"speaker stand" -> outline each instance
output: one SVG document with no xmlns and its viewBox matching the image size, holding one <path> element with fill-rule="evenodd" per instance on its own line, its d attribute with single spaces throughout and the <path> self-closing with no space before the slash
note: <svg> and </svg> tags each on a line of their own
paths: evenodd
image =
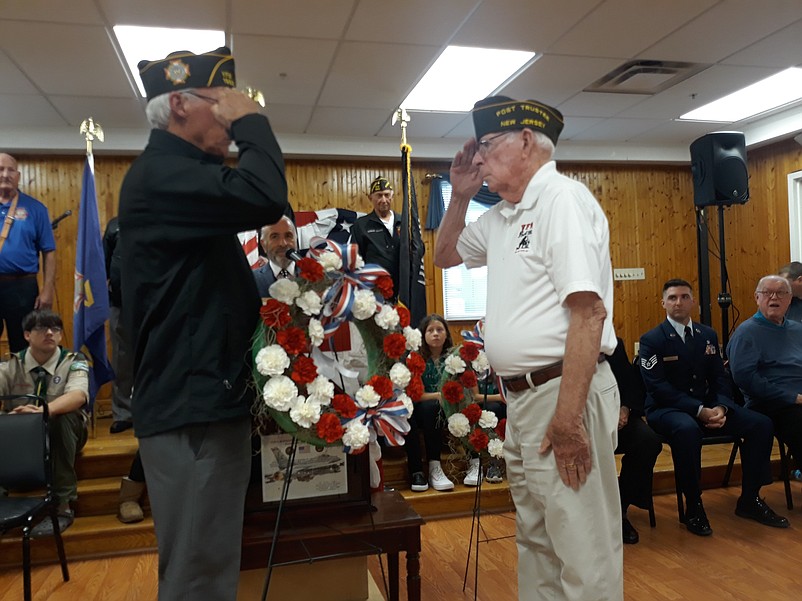
<svg viewBox="0 0 802 601">
<path fill-rule="evenodd" d="M 699 289 L 700 322 L 712 328 L 710 280 L 709 247 L 708 241 L 709 233 L 706 211 L 706 207 L 696 207 Z M 728 275 L 726 264 L 724 215 L 724 205 L 718 205 L 718 232 L 719 236 L 718 255 L 720 266 L 720 275 L 721 287 L 717 297 L 717 301 L 721 311 L 721 344 L 725 355 L 729 338 L 729 311 L 732 304 L 732 299 L 728 290 Z"/>
<path fill-rule="evenodd" d="M 721 310 L 721 318 L 722 326 L 721 333 L 722 355 L 726 359 L 726 349 L 729 339 L 729 310 L 732 304 L 732 298 L 729 292 L 727 291 L 728 277 L 726 266 L 725 237 L 724 232 L 724 206 L 718 206 L 719 252 L 721 289 L 717 298 L 718 304 Z"/>
</svg>

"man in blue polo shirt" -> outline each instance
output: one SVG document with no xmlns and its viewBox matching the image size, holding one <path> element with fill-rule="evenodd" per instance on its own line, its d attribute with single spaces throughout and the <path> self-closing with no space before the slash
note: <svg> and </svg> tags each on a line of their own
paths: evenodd
<svg viewBox="0 0 802 601">
<path fill-rule="evenodd" d="M 18 352 L 27 347 L 22 328 L 22 319 L 34 309 L 48 309 L 52 307 L 55 291 L 55 242 L 47 209 L 42 203 L 18 190 L 20 175 L 16 161 L 10 154 L 0 153 L 0 218 L 2 225 L 0 232 L 0 335 L 5 324 L 11 352 Z M 43 287 L 40 293 L 37 281 L 40 252 L 42 256 Z"/>
</svg>

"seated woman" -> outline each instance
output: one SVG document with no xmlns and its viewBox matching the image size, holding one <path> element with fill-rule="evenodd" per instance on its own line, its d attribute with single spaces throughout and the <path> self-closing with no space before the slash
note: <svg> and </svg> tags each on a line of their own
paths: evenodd
<svg viewBox="0 0 802 601">
<path fill-rule="evenodd" d="M 415 402 L 413 413 L 409 419 L 410 431 L 406 437 L 405 446 L 411 481 L 411 490 L 415 492 L 426 491 L 429 486 L 439 491 L 452 490 L 455 484 L 444 475 L 440 460 L 443 439 L 442 426 L 445 423 L 440 406 L 440 384 L 444 360 L 453 343 L 451 336 L 444 318 L 434 313 L 423 318 L 418 328 L 423 336 L 419 353 L 427 363 L 422 378 L 424 386 L 424 392 L 420 400 Z M 428 483 L 423 471 L 418 431 L 423 431 L 429 470 Z"/>
</svg>

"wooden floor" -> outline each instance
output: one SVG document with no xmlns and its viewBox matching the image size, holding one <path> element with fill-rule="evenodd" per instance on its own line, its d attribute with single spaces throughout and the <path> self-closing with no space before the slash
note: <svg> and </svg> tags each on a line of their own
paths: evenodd
<svg viewBox="0 0 802 601">
<path fill-rule="evenodd" d="M 625 547 L 625 600 L 630 601 L 753 601 L 798 601 L 802 588 L 802 515 L 799 483 L 793 484 L 797 508 L 790 512 L 785 511 L 782 483 L 776 482 L 762 490 L 768 503 L 791 520 L 791 529 L 777 530 L 734 516 L 733 511 L 739 491 L 737 487 L 708 490 L 703 496 L 714 532 L 712 537 L 702 538 L 690 534 L 677 522 L 675 496 L 666 494 L 655 497 L 657 528 L 649 528 L 646 512 L 630 509 L 630 519 L 642 535 L 640 544 Z M 33 578 L 34 599 L 41 601 L 151 601 L 156 599 L 157 564 L 155 553 L 143 553 L 129 556 L 70 562 L 71 582 L 62 584 L 58 566 L 34 567 Z M 422 528 L 422 600 L 427 601 L 473 600 L 472 572 L 465 593 L 462 588 L 471 522 L 470 517 L 430 521 Z M 516 551 L 513 539 L 504 539 L 480 544 L 478 599 L 482 601 L 512 601 L 517 599 Z M 0 570 L 0 601 L 18 601 L 22 596 L 22 577 L 17 570 Z M 483 515 L 481 523 L 489 538 L 510 535 L 515 531 L 511 514 Z M 378 560 L 374 557 L 369 560 L 370 571 L 381 588 L 381 571 Z"/>
</svg>

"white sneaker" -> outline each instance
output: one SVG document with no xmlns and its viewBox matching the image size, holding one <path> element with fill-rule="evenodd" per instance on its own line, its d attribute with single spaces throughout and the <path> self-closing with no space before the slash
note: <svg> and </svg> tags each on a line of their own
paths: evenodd
<svg viewBox="0 0 802 601">
<path fill-rule="evenodd" d="M 429 484 L 434 490 L 441 491 L 452 490 L 454 487 L 454 483 L 446 477 L 442 469 L 440 461 L 429 461 Z"/>
<path fill-rule="evenodd" d="M 481 478 L 480 469 L 480 460 L 477 456 L 477 458 L 472 458 L 470 459 L 468 471 L 464 480 L 463 484 L 467 486 L 477 486 Z"/>
</svg>

